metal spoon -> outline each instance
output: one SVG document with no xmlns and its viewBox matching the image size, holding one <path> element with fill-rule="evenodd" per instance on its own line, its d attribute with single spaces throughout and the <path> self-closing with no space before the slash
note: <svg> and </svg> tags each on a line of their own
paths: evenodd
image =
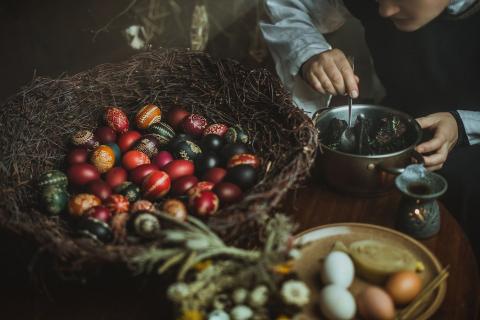
<svg viewBox="0 0 480 320">
<path fill-rule="evenodd" d="M 352 117 L 352 99 L 350 95 L 348 95 L 349 112 L 348 113 L 348 126 L 343 132 L 340 138 L 339 149 L 344 152 L 351 153 L 355 151 L 356 145 L 356 137 L 351 123 Z M 354 71 L 354 60 L 352 56 L 351 62 L 352 66 L 352 70 Z"/>
</svg>

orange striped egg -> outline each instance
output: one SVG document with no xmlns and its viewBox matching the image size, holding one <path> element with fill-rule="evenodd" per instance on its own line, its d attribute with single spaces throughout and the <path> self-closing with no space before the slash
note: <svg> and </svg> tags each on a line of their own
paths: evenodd
<svg viewBox="0 0 480 320">
<path fill-rule="evenodd" d="M 77 216 L 81 216 L 87 212 L 91 208 L 101 205 L 101 199 L 96 196 L 92 194 L 81 193 L 69 199 L 69 206 L 68 204 L 70 214 Z"/>
<path fill-rule="evenodd" d="M 147 104 L 138 111 L 136 115 L 135 120 L 137 127 L 141 129 L 146 129 L 151 125 L 155 123 L 157 123 L 161 121 L 162 112 L 161 109 L 153 104 Z"/>
<path fill-rule="evenodd" d="M 231 168 L 238 165 L 249 165 L 255 168 L 259 167 L 260 163 L 259 159 L 254 155 L 245 153 L 241 154 L 234 155 L 228 162 L 227 167 L 227 168 Z"/>
<path fill-rule="evenodd" d="M 90 159 L 91 163 L 95 166 L 100 173 L 104 173 L 110 170 L 114 166 L 115 162 L 115 155 L 113 149 L 110 147 L 105 145 L 101 145 L 95 149 L 92 153 Z"/>
</svg>

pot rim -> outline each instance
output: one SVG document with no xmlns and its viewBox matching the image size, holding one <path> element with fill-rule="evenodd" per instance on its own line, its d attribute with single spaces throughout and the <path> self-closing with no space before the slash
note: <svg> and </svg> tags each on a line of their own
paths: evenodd
<svg viewBox="0 0 480 320">
<path fill-rule="evenodd" d="M 412 123 L 417 133 L 417 137 L 414 143 L 403 149 L 395 152 L 385 154 L 373 155 L 361 155 L 350 153 L 348 153 L 333 149 L 327 146 L 320 141 L 319 142 L 319 146 L 321 153 L 323 148 L 327 149 L 331 152 L 339 154 L 345 156 L 362 159 L 382 159 L 386 158 L 393 157 L 403 154 L 415 148 L 422 139 L 422 133 L 421 128 L 417 121 L 413 117 L 406 113 L 402 111 L 392 108 L 384 106 L 379 105 L 363 104 L 354 104 L 352 107 L 353 110 L 356 106 L 365 106 L 372 109 L 376 109 L 400 116 L 402 119 L 406 119 L 408 123 Z M 317 127 L 317 123 L 329 113 L 335 110 L 343 108 L 348 108 L 348 105 L 335 106 L 337 107 L 326 108 L 314 119 L 314 123 L 315 127 L 319 131 Z"/>
</svg>

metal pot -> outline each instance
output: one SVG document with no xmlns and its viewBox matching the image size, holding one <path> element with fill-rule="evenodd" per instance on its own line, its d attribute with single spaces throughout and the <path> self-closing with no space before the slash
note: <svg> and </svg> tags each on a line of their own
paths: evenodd
<svg viewBox="0 0 480 320">
<path fill-rule="evenodd" d="M 422 134 L 420 126 L 412 117 L 407 114 L 391 108 L 380 106 L 359 104 L 353 106 L 352 111 L 353 120 L 362 112 L 369 119 L 375 121 L 387 116 L 396 115 L 405 122 L 413 137 L 411 144 L 405 149 L 392 153 L 377 155 L 359 155 L 346 153 L 332 149 L 320 142 L 320 149 L 316 168 L 321 178 L 331 186 L 338 190 L 350 193 L 367 195 L 386 192 L 393 187 L 395 176 L 403 171 L 405 167 L 414 162 L 423 162 L 423 158 L 415 149 L 416 145 L 420 142 Z M 321 135 L 333 118 L 348 120 L 348 106 L 341 106 L 322 110 L 314 116 L 314 122 Z"/>
</svg>

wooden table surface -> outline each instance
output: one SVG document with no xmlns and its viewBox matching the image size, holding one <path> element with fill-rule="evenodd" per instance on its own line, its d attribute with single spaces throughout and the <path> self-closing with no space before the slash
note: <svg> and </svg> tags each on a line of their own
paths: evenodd
<svg viewBox="0 0 480 320">
<path fill-rule="evenodd" d="M 286 200 L 285 211 L 294 215 L 295 219 L 300 225 L 299 231 L 320 225 L 344 222 L 354 222 L 369 223 L 394 228 L 395 214 L 401 195 L 395 190 L 381 196 L 365 198 L 342 194 L 329 190 L 326 186 L 311 182 L 304 187 L 291 194 Z M 434 253 L 443 266 L 450 265 L 450 275 L 448 279 L 446 297 L 441 307 L 432 319 L 458 320 L 463 319 L 468 320 L 479 319 L 480 285 L 478 266 L 469 242 L 457 222 L 444 206 L 440 204 L 441 212 L 441 228 L 439 233 L 430 239 L 420 241 Z"/>
</svg>

